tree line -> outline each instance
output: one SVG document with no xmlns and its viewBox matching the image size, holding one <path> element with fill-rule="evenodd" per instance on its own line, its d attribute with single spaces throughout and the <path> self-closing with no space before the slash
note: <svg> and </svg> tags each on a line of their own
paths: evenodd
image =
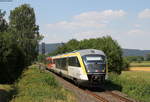
<svg viewBox="0 0 150 102">
<path fill-rule="evenodd" d="M 115 39 L 114 41 L 111 36 L 106 36 L 106 37 L 91 39 L 86 39 L 79 41 L 75 39 L 73 39 L 67 42 L 68 43 L 63 43 L 62 46 L 58 47 L 58 49 L 52 53 L 48 54 L 51 56 L 64 53 L 70 52 L 75 50 L 86 49 L 96 49 L 104 51 L 105 55 L 106 53 L 108 64 L 108 68 L 109 72 L 114 72 L 120 74 L 122 70 L 126 67 L 128 67 L 128 63 L 127 61 L 123 59 L 123 54 L 122 50 L 120 46 Z"/>
<path fill-rule="evenodd" d="M 133 62 L 139 62 L 146 61 L 150 61 L 150 53 L 146 54 L 144 55 L 146 56 L 125 56 L 125 57 L 130 63 Z"/>
<path fill-rule="evenodd" d="M 15 8 L 15 9 L 10 11 L 9 19 L 9 23 L 7 20 L 6 22 L 5 16 L 6 12 L 1 10 L 0 11 L 0 83 L 11 83 L 15 81 L 25 68 L 27 66 L 31 64 L 37 58 L 38 52 L 38 44 L 42 37 L 39 33 L 39 27 L 40 26 L 36 25 L 36 20 L 35 16 L 34 9 L 29 6 L 31 5 L 25 4 L 24 4 L 20 6 Z"/>
</svg>

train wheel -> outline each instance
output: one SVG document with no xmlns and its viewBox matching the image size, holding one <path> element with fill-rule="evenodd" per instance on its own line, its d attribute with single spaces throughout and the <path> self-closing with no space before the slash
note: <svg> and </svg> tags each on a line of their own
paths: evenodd
<svg viewBox="0 0 150 102">
<path fill-rule="evenodd" d="M 62 72 L 59 72 L 59 76 L 63 77 L 62 76 Z"/>
<path fill-rule="evenodd" d="M 73 80 L 75 85 L 79 87 L 79 83 L 77 79 L 75 79 Z"/>
</svg>

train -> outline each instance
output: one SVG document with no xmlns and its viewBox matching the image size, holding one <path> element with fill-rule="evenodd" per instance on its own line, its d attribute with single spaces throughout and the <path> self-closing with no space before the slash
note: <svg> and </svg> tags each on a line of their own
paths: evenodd
<svg viewBox="0 0 150 102">
<path fill-rule="evenodd" d="M 71 80 L 77 85 L 85 86 L 92 85 L 98 85 L 104 83 L 107 78 L 108 69 L 107 64 L 107 58 L 104 52 L 100 50 L 94 49 L 81 49 L 83 50 L 78 50 L 68 53 L 58 55 L 54 56 L 47 57 L 47 69 L 52 71 L 66 78 Z"/>
</svg>

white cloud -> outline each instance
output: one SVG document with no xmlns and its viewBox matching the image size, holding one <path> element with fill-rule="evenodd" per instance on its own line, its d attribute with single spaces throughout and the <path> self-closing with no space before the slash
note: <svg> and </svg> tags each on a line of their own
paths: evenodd
<svg viewBox="0 0 150 102">
<path fill-rule="evenodd" d="M 96 28 L 103 27 L 107 24 L 101 23 L 99 23 L 91 21 L 84 22 L 74 21 L 69 21 L 71 22 L 67 21 L 62 21 L 52 24 L 48 24 L 48 27 L 52 28 L 56 29 L 54 28 L 67 29 L 73 29 L 84 28 L 95 27 Z"/>
<path fill-rule="evenodd" d="M 76 16 L 74 16 L 74 19 L 82 21 L 100 21 L 98 20 L 103 21 L 104 20 L 105 22 L 105 20 L 117 18 L 125 15 L 127 13 L 125 11 L 121 10 L 115 10 L 117 11 L 109 10 L 105 10 L 100 12 L 96 11 L 82 13 Z"/>
<path fill-rule="evenodd" d="M 150 18 L 150 9 L 144 9 L 143 11 L 138 14 L 138 17 L 143 19 L 146 18 Z"/>
<path fill-rule="evenodd" d="M 94 38 L 105 36 L 109 35 L 113 32 L 112 31 L 108 31 L 107 29 L 107 31 L 103 30 L 104 31 L 93 31 L 79 32 L 74 34 L 73 37 L 73 38 L 77 38 L 79 40 L 85 39 Z"/>
<path fill-rule="evenodd" d="M 55 29 L 55 28 L 59 29 L 57 28 L 62 29 L 75 29 L 90 28 L 101 28 L 106 26 L 111 20 L 116 19 L 125 15 L 126 13 L 125 11 L 121 10 L 105 10 L 100 12 L 98 11 L 94 11 L 82 13 L 78 15 L 74 16 L 73 16 L 71 21 L 62 21 L 51 24 L 48 24 L 48 27 L 51 28 Z"/>
<path fill-rule="evenodd" d="M 142 26 L 139 24 L 134 24 L 134 27 L 139 28 Z"/>
<path fill-rule="evenodd" d="M 134 29 L 129 31 L 128 30 L 128 34 L 144 34 L 146 33 L 142 30 L 138 29 Z"/>
</svg>

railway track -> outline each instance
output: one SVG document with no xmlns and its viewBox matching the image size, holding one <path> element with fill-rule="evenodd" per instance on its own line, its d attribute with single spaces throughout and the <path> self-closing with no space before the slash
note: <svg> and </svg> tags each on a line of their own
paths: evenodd
<svg viewBox="0 0 150 102">
<path fill-rule="evenodd" d="M 103 102 L 112 102 L 106 98 L 102 96 L 97 93 L 94 92 L 90 90 L 80 88 L 71 83 L 67 81 L 61 77 L 57 75 L 52 72 L 52 74 L 61 80 L 65 81 L 65 85 L 66 83 L 68 88 L 73 88 L 77 90 L 79 90 L 91 96 L 92 96 L 98 100 L 96 101 Z M 107 91 L 109 90 L 101 89 L 104 90 L 104 93 L 107 94 L 111 95 L 112 97 L 118 99 L 116 100 L 120 100 L 115 102 L 136 102 L 131 100 L 130 100 L 124 97 L 112 92 L 113 91 Z"/>
<path fill-rule="evenodd" d="M 114 93 L 110 91 L 107 91 L 105 92 L 117 98 L 122 101 L 127 102 L 134 102 L 126 98 Z"/>
<path fill-rule="evenodd" d="M 93 96 L 99 100 L 101 102 L 110 102 L 108 100 L 103 97 L 92 92 L 88 90 L 85 90 L 85 92 Z"/>
</svg>

